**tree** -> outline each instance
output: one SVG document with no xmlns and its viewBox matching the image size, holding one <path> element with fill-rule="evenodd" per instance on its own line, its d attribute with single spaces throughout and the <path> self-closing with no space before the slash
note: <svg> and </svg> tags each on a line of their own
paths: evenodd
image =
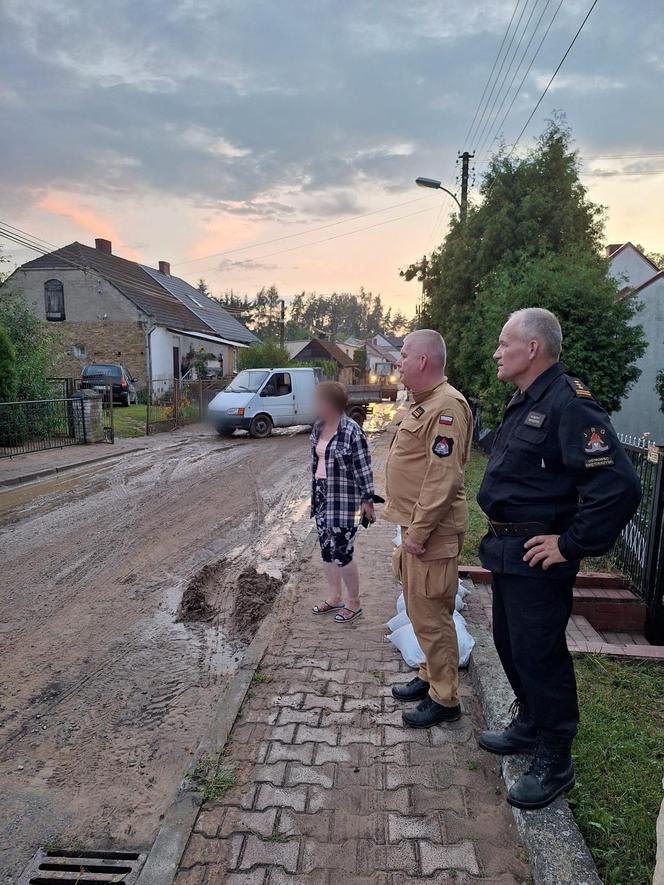
<svg viewBox="0 0 664 885">
<path fill-rule="evenodd" d="M 655 385 L 655 390 L 658 396 L 660 403 L 660 411 L 664 412 L 664 370 L 660 370 L 657 375 Z"/>
<path fill-rule="evenodd" d="M 571 146 L 571 135 L 562 118 L 549 123 L 539 140 L 523 159 L 501 153 L 493 157 L 481 187 L 482 204 L 469 207 L 466 224 L 454 218 L 445 241 L 426 262 L 414 265 L 406 273 L 421 274 L 431 323 L 443 333 L 448 345 L 450 378 L 469 396 L 484 402 L 494 421 L 512 391 L 494 381 L 491 359 L 499 330 L 511 310 L 524 306 L 542 306 L 554 310 L 560 318 L 565 338 L 564 358 L 610 410 L 616 407 L 639 373 L 634 364 L 645 349 L 641 327 L 628 325 L 635 312 L 630 301 L 617 302 L 617 286 L 608 276 L 608 262 L 602 257 L 603 209 L 589 201 L 579 178 L 578 159 Z"/>
<path fill-rule="evenodd" d="M 46 328 L 44 323 L 40 321 L 31 305 L 26 302 L 18 291 L 11 289 L 11 282 L 6 282 L 0 289 L 0 325 L 4 327 L 16 353 L 16 398 L 20 400 L 31 400 L 49 398 L 51 391 L 51 386 L 47 380 L 58 357 L 61 347 L 59 336 L 55 331 Z"/>
<path fill-rule="evenodd" d="M 266 341 L 279 339 L 280 330 L 280 295 L 275 285 L 260 289 L 254 300 L 253 331 L 262 339 Z"/>
<path fill-rule="evenodd" d="M 198 291 L 207 296 L 211 296 L 211 294 L 207 282 L 203 278 L 199 278 L 197 285 Z"/>
<path fill-rule="evenodd" d="M 210 296 L 219 301 L 239 322 L 245 325 L 251 325 L 253 318 L 254 306 L 246 294 L 242 298 L 231 289 L 226 291 L 222 296 Z"/>
<path fill-rule="evenodd" d="M 270 340 L 260 344 L 253 344 L 249 347 L 240 351 L 238 359 L 238 366 L 240 370 L 258 368 L 273 368 L 286 366 L 290 359 L 288 351 Z"/>
<path fill-rule="evenodd" d="M 16 368 L 16 352 L 14 347 L 4 326 L 0 325 L 0 402 L 13 402 L 16 398 L 17 391 Z"/>
</svg>

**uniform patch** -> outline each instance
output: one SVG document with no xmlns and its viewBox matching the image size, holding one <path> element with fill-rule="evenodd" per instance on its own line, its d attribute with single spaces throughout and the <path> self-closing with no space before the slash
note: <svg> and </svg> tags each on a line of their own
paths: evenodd
<svg viewBox="0 0 664 885">
<path fill-rule="evenodd" d="M 607 457 L 602 457 L 588 458 L 585 463 L 585 467 L 589 469 L 614 465 L 614 459 L 611 457 Z"/>
<path fill-rule="evenodd" d="M 451 426 L 454 420 L 453 416 L 447 415 L 440 415 L 438 423 L 444 425 Z"/>
<path fill-rule="evenodd" d="M 606 438 L 608 429 L 601 425 L 596 425 L 583 429 L 582 434 L 584 445 L 584 452 L 589 455 L 600 455 L 609 451 L 611 447 Z"/>
<path fill-rule="evenodd" d="M 433 453 L 440 458 L 447 457 L 451 454 L 453 450 L 454 440 L 448 437 L 440 436 L 436 436 L 432 448 Z"/>
<path fill-rule="evenodd" d="M 536 412 L 530 412 L 525 420 L 525 424 L 529 426 L 537 428 L 541 427 L 546 419 L 546 415 Z"/>
<path fill-rule="evenodd" d="M 418 418 L 418 419 L 424 414 L 425 410 L 422 406 L 418 406 L 411 413 L 412 417 Z"/>
</svg>

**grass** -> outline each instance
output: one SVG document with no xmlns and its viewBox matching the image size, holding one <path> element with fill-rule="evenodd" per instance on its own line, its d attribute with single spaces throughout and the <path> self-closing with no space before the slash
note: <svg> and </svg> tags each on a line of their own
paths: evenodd
<svg viewBox="0 0 664 885">
<path fill-rule="evenodd" d="M 574 747 L 578 786 L 569 794 L 570 805 L 597 864 L 601 878 L 608 885 L 651 885 L 655 859 L 656 843 L 655 824 L 662 797 L 662 779 L 664 764 L 664 668 L 661 663 L 625 661 L 588 655 L 575 657 L 581 712 L 581 728 Z"/>
<path fill-rule="evenodd" d="M 185 778 L 190 781 L 195 789 L 201 793 L 205 801 L 213 801 L 221 799 L 230 788 L 237 783 L 237 773 L 233 764 L 223 764 L 224 758 L 223 751 L 215 757 L 205 756 L 198 760 L 193 771 L 185 773 Z"/>
<path fill-rule="evenodd" d="M 271 676 L 257 668 L 251 680 L 255 683 L 260 684 L 266 683 L 271 681 Z"/>
<path fill-rule="evenodd" d="M 134 438 L 145 436 L 147 409 L 146 405 L 137 404 L 126 407 L 114 404 L 113 413 L 114 432 L 117 437 Z"/>
</svg>

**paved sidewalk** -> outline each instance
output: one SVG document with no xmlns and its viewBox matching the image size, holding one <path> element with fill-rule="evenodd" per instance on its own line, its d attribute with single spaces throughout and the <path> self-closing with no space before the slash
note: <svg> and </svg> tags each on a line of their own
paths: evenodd
<svg viewBox="0 0 664 885">
<path fill-rule="evenodd" d="M 7 457 L 0 459 L 0 488 L 17 485 L 86 465 L 121 456 L 129 452 L 139 451 L 146 448 L 146 438 L 118 439 L 114 444 L 102 443 L 87 445 L 73 445 Z"/>
<path fill-rule="evenodd" d="M 364 616 L 352 625 L 336 625 L 331 617 L 309 614 L 312 605 L 324 596 L 317 552 L 302 565 L 301 578 L 292 596 L 281 603 L 290 614 L 288 634 L 275 637 L 233 729 L 223 765 L 236 769 L 236 782 L 220 801 L 208 802 L 202 808 L 182 860 L 176 885 L 207 883 L 300 883 L 334 885 L 365 883 L 395 885 L 423 880 L 434 883 L 483 881 L 503 885 L 531 880 L 495 759 L 476 749 L 476 734 L 484 722 L 468 675 L 461 675 L 461 697 L 464 713 L 460 722 L 426 731 L 405 730 L 401 723 L 401 706 L 390 696 L 391 683 L 411 678 L 397 651 L 384 639 L 384 623 L 394 612 L 398 587 L 390 573 L 393 527 L 381 522 L 360 535 L 356 550 L 363 579 Z"/>
</svg>

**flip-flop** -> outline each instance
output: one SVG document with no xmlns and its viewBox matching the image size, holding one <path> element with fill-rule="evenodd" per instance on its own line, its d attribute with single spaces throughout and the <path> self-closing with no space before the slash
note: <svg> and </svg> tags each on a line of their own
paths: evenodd
<svg viewBox="0 0 664 885">
<path fill-rule="evenodd" d="M 337 605 L 331 605 L 325 600 L 322 605 L 323 606 L 315 605 L 311 611 L 315 614 L 325 614 L 342 609 L 345 607 L 343 603 L 335 604 Z"/>
<path fill-rule="evenodd" d="M 342 606 L 343 610 L 351 612 L 351 617 L 344 617 L 340 614 L 335 615 L 335 623 L 347 623 L 352 621 L 362 614 L 362 607 L 356 611 L 352 610 L 346 606 Z"/>
</svg>

